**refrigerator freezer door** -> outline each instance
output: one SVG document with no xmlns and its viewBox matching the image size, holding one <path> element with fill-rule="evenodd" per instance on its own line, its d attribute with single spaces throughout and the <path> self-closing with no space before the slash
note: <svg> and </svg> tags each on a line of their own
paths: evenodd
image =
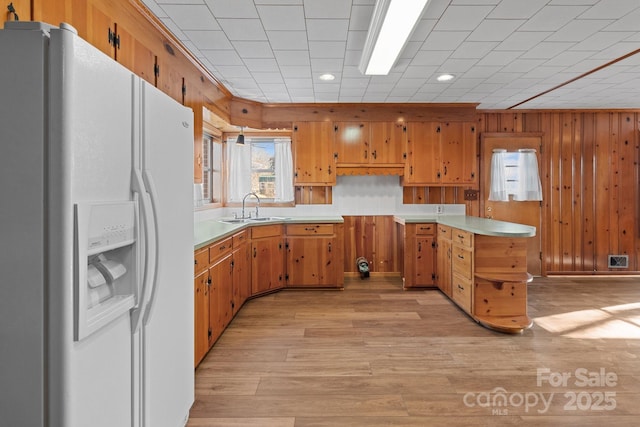
<svg viewBox="0 0 640 427">
<path fill-rule="evenodd" d="M 132 362 L 130 320 L 128 315 L 120 316 L 80 341 L 74 339 L 74 314 L 76 270 L 74 263 L 74 207 L 105 202 L 134 200 L 131 192 L 132 142 L 134 137 L 133 96 L 138 87 L 136 76 L 76 35 L 67 26 L 51 31 L 49 55 L 49 75 L 48 206 L 48 260 L 50 277 L 48 285 L 48 373 L 49 425 L 70 427 L 95 426 L 131 426 L 132 405 Z"/>
<path fill-rule="evenodd" d="M 192 364 L 194 347 L 193 320 L 193 306 L 194 300 L 192 279 L 193 225 L 192 197 L 193 175 L 193 114 L 191 110 L 177 103 L 154 87 L 142 82 L 142 169 L 146 187 L 151 199 L 154 210 L 157 235 L 157 267 L 155 283 L 144 298 L 147 305 L 143 317 L 142 341 L 143 367 L 143 380 L 142 391 L 144 427 L 173 427 L 185 424 L 194 397 L 194 373 Z"/>
</svg>

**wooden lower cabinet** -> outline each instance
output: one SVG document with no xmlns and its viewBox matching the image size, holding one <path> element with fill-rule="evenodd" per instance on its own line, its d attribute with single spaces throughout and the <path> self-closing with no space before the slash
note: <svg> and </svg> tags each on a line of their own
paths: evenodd
<svg viewBox="0 0 640 427">
<path fill-rule="evenodd" d="M 451 227 L 439 224 L 437 226 L 437 254 L 436 283 L 438 287 L 443 293 L 449 297 L 452 297 L 452 269 L 451 262 L 452 252 Z"/>
<path fill-rule="evenodd" d="M 280 289 L 284 287 L 284 258 L 283 227 L 280 223 L 270 225 L 256 226 L 251 228 L 251 255 L 252 295 L 255 295 Z"/>
<path fill-rule="evenodd" d="M 241 306 L 251 294 L 251 264 L 249 238 L 249 230 L 243 230 L 231 237 L 227 237 L 194 252 L 194 271 L 195 275 L 194 284 L 194 319 L 195 365 L 197 366 L 228 325 Z"/>
<path fill-rule="evenodd" d="M 195 272 L 196 276 L 194 280 L 194 339 L 195 348 L 194 355 L 194 363 L 197 366 L 210 348 L 209 343 L 210 330 L 209 327 L 209 287 L 210 283 L 208 265 L 208 249 L 206 248 L 195 252 Z"/>
<path fill-rule="evenodd" d="M 398 237 L 400 240 L 400 245 L 405 249 L 401 261 L 402 266 L 401 270 L 404 282 L 404 289 L 409 288 L 432 287 L 436 285 L 436 223 L 407 223 L 405 224 L 399 224 Z"/>
<path fill-rule="evenodd" d="M 343 224 L 287 224 L 286 229 L 285 245 L 286 251 L 286 287 L 319 287 L 340 288 L 344 287 L 343 256 Z"/>
</svg>

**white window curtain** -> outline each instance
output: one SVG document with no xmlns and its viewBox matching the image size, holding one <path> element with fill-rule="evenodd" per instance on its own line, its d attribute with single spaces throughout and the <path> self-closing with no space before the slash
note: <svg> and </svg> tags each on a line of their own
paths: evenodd
<svg viewBox="0 0 640 427">
<path fill-rule="evenodd" d="M 229 138 L 227 141 L 227 157 L 228 161 L 227 178 L 228 201 L 233 202 L 240 202 L 245 194 L 251 192 L 251 150 L 249 144 L 237 145 L 235 138 Z"/>
<path fill-rule="evenodd" d="M 289 202 L 294 200 L 293 181 L 293 166 L 291 146 L 290 140 L 275 140 L 275 164 L 276 186 L 275 195 L 276 193 L 276 202 Z"/>
<path fill-rule="evenodd" d="M 507 151 L 504 149 L 494 149 L 492 154 L 491 165 L 491 172 L 490 191 L 488 200 L 493 201 L 509 201 L 506 185 L 505 166 L 504 155 Z"/>
<path fill-rule="evenodd" d="M 521 149 L 517 151 L 520 153 L 518 160 L 518 167 L 519 175 L 517 192 L 514 195 L 513 200 L 520 201 L 542 201 L 542 192 L 536 153 L 536 149 Z"/>
</svg>

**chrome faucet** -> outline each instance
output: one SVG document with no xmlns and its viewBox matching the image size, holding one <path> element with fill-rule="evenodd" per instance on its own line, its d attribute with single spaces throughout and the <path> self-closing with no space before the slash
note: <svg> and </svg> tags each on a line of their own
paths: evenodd
<svg viewBox="0 0 640 427">
<path fill-rule="evenodd" d="M 260 205 L 260 199 L 256 193 L 255 192 L 251 192 L 246 194 L 243 198 L 242 203 L 242 208 L 241 217 L 242 219 L 251 218 L 251 214 L 250 212 L 248 216 L 245 216 L 245 202 L 248 197 L 253 196 L 257 199 L 256 211 L 255 212 L 255 217 L 258 218 L 258 209 Z"/>
</svg>

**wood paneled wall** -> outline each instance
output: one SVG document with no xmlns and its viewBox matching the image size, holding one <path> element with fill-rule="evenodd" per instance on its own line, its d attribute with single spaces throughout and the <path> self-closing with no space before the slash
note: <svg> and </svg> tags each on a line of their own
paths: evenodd
<svg viewBox="0 0 640 427">
<path fill-rule="evenodd" d="M 640 247 L 639 200 L 639 111 L 552 111 L 544 112 L 529 111 L 520 113 L 506 112 L 484 112 L 479 115 L 479 130 L 486 132 L 543 132 L 542 160 L 543 206 L 543 258 L 547 273 L 625 273 L 638 271 Z M 608 257 L 611 253 L 629 255 L 629 269 L 608 269 Z"/>
</svg>

